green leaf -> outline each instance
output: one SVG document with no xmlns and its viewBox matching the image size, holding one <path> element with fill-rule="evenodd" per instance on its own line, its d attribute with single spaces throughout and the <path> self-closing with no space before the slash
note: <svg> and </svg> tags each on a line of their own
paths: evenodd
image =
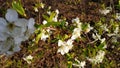
<svg viewBox="0 0 120 68">
<path fill-rule="evenodd" d="M 68 68 L 72 68 L 72 62 L 70 61 L 68 61 Z"/>
<path fill-rule="evenodd" d="M 115 6 L 117 7 L 116 8 L 120 10 L 120 4 Z"/>
<path fill-rule="evenodd" d="M 82 30 L 84 31 L 88 28 L 88 24 L 82 24 Z"/>
<path fill-rule="evenodd" d="M 52 22 L 52 21 L 56 14 L 57 13 L 53 12 L 51 14 L 48 22 Z"/>
<path fill-rule="evenodd" d="M 56 14 L 57 13 L 53 12 L 49 15 L 51 16 L 43 15 L 45 14 L 42 15 L 44 19 L 45 18 L 46 21 L 47 19 L 47 22 L 53 22 L 53 18 L 54 18 Z"/>
<path fill-rule="evenodd" d="M 23 7 L 20 0 L 17 2 L 18 1 L 13 1 L 12 4 L 12 8 L 16 10 L 19 14 L 26 17 L 26 15 Z"/>
<path fill-rule="evenodd" d="M 49 16 L 42 14 L 44 15 L 42 15 L 44 19 L 48 22 L 49 20 Z"/>
<path fill-rule="evenodd" d="M 36 38 L 35 43 L 38 44 L 40 37 L 41 39 L 41 34 L 42 33 L 38 34 Z"/>
<path fill-rule="evenodd" d="M 101 50 L 102 50 L 105 45 L 105 41 L 104 43 L 101 43 L 97 48 Z"/>
</svg>

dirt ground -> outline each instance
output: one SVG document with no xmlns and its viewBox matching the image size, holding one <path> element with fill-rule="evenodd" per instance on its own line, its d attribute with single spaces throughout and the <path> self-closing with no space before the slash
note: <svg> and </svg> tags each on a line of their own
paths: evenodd
<svg viewBox="0 0 120 68">
<path fill-rule="evenodd" d="M 118 4 L 118 0 L 81 0 L 80 2 L 77 0 L 22 0 L 22 3 L 25 9 L 26 15 L 27 13 L 27 18 L 34 17 L 36 21 L 36 23 L 42 23 L 43 19 L 42 14 L 44 14 L 46 13 L 44 9 L 40 8 L 39 7 L 39 12 L 34 12 L 33 7 L 35 4 L 36 3 L 41 2 L 45 3 L 45 8 L 51 6 L 51 10 L 56 10 L 57 8 L 60 12 L 59 17 L 62 18 L 66 18 L 68 22 L 71 22 L 71 19 L 78 17 L 79 17 L 82 22 L 94 23 L 98 22 L 103 15 L 100 14 L 99 11 L 99 9 L 103 8 L 101 6 L 102 3 L 105 3 L 105 6 L 109 6 L 112 5 L 114 11 L 109 14 L 110 15 L 104 16 L 108 19 L 107 23 L 109 23 L 109 19 L 113 18 L 112 17 L 111 14 L 116 12 L 120 12 L 120 11 L 113 5 Z M 57 43 L 46 44 L 46 42 L 40 41 L 39 40 L 39 45 L 37 45 L 37 49 L 34 49 L 34 51 L 29 51 L 29 48 L 33 48 L 29 46 L 26 45 L 29 45 L 28 39 L 27 41 L 23 42 L 21 46 L 21 51 L 16 53 L 12 56 L 8 58 L 10 60 L 16 62 L 16 63 L 21 61 L 23 63 L 20 63 L 21 67 L 17 67 L 20 68 L 24 65 L 28 63 L 24 62 L 22 58 L 26 55 L 33 54 L 31 55 L 40 57 L 39 59 L 35 59 L 35 63 L 34 61 L 31 65 L 27 65 L 27 67 L 25 68 L 64 68 L 68 67 L 66 65 L 67 62 L 66 57 L 61 55 L 62 54 L 57 53 L 57 49 L 58 49 Z M 116 64 L 116 68 L 119 68 L 120 66 L 120 51 L 116 49 L 112 49 L 111 45 L 109 45 L 107 49 L 110 53 L 105 56 L 110 60 L 108 61 L 114 60 Z M 10 8 L 12 0 L 0 0 L 0 16 L 4 17 L 5 12 L 7 8 Z M 2 57 L 0 60 L 0 66 L 2 66 L 4 68 L 4 66 L 6 63 L 5 57 Z M 17 68 L 16 65 L 15 63 L 10 63 L 10 66 L 7 68 Z M 92 68 L 90 63 L 88 62 L 85 68 Z M 38 56 L 37 54 L 41 54 L 43 56 Z M 77 47 L 79 47 L 78 45 Z M 45 46 L 46 45 L 48 46 Z"/>
</svg>

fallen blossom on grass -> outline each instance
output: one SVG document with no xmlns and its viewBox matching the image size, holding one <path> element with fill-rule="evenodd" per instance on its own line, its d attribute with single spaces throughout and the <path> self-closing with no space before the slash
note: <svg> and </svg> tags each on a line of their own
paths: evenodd
<svg viewBox="0 0 120 68">
<path fill-rule="evenodd" d="M 31 64 L 31 62 L 33 58 L 30 54 L 29 56 L 27 56 L 24 58 L 22 59 L 24 60 L 29 64 Z"/>
<path fill-rule="evenodd" d="M 86 64 L 86 62 L 85 61 L 81 61 L 81 62 L 77 59 L 75 57 L 75 61 L 78 63 L 73 63 L 72 65 L 80 68 L 84 68 Z"/>
<path fill-rule="evenodd" d="M 87 56 L 87 59 L 91 62 L 95 64 L 101 63 L 103 60 L 105 55 L 105 51 L 99 50 L 101 51 L 98 51 L 97 55 L 95 57 L 89 58 Z"/>
<path fill-rule="evenodd" d="M 60 40 L 58 42 L 58 46 L 60 47 L 57 52 L 59 52 L 63 55 L 69 52 L 70 48 L 71 50 L 73 46 L 73 42 L 70 38 L 67 42 Z"/>
</svg>

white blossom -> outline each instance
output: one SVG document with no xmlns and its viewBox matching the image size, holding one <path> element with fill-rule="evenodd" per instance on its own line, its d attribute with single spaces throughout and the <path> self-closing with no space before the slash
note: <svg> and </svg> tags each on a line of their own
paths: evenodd
<svg viewBox="0 0 120 68">
<path fill-rule="evenodd" d="M 47 11 L 47 14 L 50 15 L 51 13 L 51 11 Z"/>
<path fill-rule="evenodd" d="M 45 20 L 44 19 L 42 23 L 43 25 L 47 24 L 47 21 Z"/>
<path fill-rule="evenodd" d="M 68 26 L 68 22 L 65 22 L 65 26 Z"/>
<path fill-rule="evenodd" d="M 46 5 L 41 2 L 40 5 L 41 3 L 41 8 L 44 8 L 45 6 Z"/>
<path fill-rule="evenodd" d="M 12 45 L 14 45 L 14 42 L 13 41 L 15 40 L 11 39 L 7 40 L 9 39 L 5 40 L 7 41 L 0 42 L 0 54 L 4 54 L 5 53 L 9 50 Z"/>
<path fill-rule="evenodd" d="M 37 12 L 38 12 L 38 8 L 36 7 L 34 7 L 34 11 Z"/>
<path fill-rule="evenodd" d="M 116 19 L 119 20 L 120 20 L 120 13 L 116 13 Z"/>
<path fill-rule="evenodd" d="M 6 34 L 5 33 L 7 30 L 6 25 L 7 27 L 7 23 L 5 19 L 4 18 L 0 18 L 0 41 L 2 41 L 7 40 L 5 39 L 9 36 Z"/>
<path fill-rule="evenodd" d="M 22 18 L 18 18 L 18 13 L 13 9 L 8 9 L 6 15 L 5 13 L 5 17 L 6 19 L 0 17 L 0 54 L 4 54 L 4 53 L 8 55 L 13 54 L 15 52 L 19 51 L 20 49 L 21 42 L 27 40 L 34 31 L 35 29 L 34 25 L 35 23 L 33 18 L 30 18 L 29 20 Z"/>
<path fill-rule="evenodd" d="M 71 50 L 73 46 L 73 42 L 70 38 L 67 42 L 60 40 L 58 42 L 58 46 L 60 47 L 57 52 L 59 52 L 63 55 L 69 52 L 69 50 Z"/>
<path fill-rule="evenodd" d="M 118 34 L 119 30 L 119 26 L 117 25 L 115 30 L 114 33 L 117 34 Z"/>
<path fill-rule="evenodd" d="M 41 33 L 41 40 L 46 41 L 46 39 L 50 36 L 47 34 L 45 34 L 46 32 L 44 29 Z"/>
<path fill-rule="evenodd" d="M 27 29 L 28 20 L 27 20 L 23 18 L 19 18 L 18 20 L 14 22 L 15 25 L 21 27 L 22 28 L 22 32 L 25 32 Z"/>
<path fill-rule="evenodd" d="M 6 15 L 5 16 L 6 20 L 10 22 L 10 23 L 15 22 L 18 18 L 18 13 L 13 9 L 8 9 Z"/>
<path fill-rule="evenodd" d="M 111 12 L 109 11 L 112 11 L 112 8 L 110 7 L 106 7 L 105 9 L 101 10 L 99 10 L 100 13 L 106 15 Z"/>
<path fill-rule="evenodd" d="M 79 67 L 80 68 L 84 68 L 86 64 L 86 62 L 85 61 L 81 61 L 81 62 L 75 58 L 75 62 L 76 60 L 78 64 L 74 64 L 73 62 L 73 66 Z"/>
<path fill-rule="evenodd" d="M 87 27 L 86 31 L 84 32 L 87 33 L 94 28 L 89 25 L 91 24 L 88 24 Z"/>
<path fill-rule="evenodd" d="M 115 27 L 114 33 L 112 33 L 106 34 L 110 37 L 112 36 L 119 37 L 120 37 L 119 30 L 119 25 L 116 25 L 116 29 Z"/>
<path fill-rule="evenodd" d="M 22 59 L 25 60 L 28 64 L 32 64 L 31 63 L 33 59 L 34 58 L 30 55 L 29 55 L 24 58 Z"/>
<path fill-rule="evenodd" d="M 74 29 L 72 34 L 71 39 L 74 40 L 78 38 L 81 38 L 82 24 L 79 19 L 77 16 L 76 18 L 71 21 L 77 25 L 77 28 Z"/>
<path fill-rule="evenodd" d="M 101 35 L 98 35 L 97 32 L 95 36 L 95 34 L 92 34 L 93 39 L 95 39 L 95 41 L 100 40 L 101 42 L 101 43 L 105 42 L 106 39 L 104 38 L 101 39 Z"/>
<path fill-rule="evenodd" d="M 72 19 L 72 23 L 74 23 L 74 25 L 75 25 L 79 28 L 81 28 L 82 24 L 77 16 L 75 19 Z"/>
<path fill-rule="evenodd" d="M 72 19 L 72 23 L 76 22 L 74 23 L 80 23 L 80 21 L 78 17 L 74 18 L 76 19 Z"/>
<path fill-rule="evenodd" d="M 35 20 L 32 18 L 31 17 L 28 21 L 28 30 L 30 33 L 31 35 L 35 30 L 35 26 L 34 28 Z"/>
<path fill-rule="evenodd" d="M 102 30 L 109 31 L 108 27 L 107 29 L 107 24 L 104 24 L 100 26 Z"/>
<path fill-rule="evenodd" d="M 91 62 L 95 64 L 100 63 L 103 61 L 105 54 L 105 52 L 101 50 L 97 52 L 99 53 L 94 57 L 90 58 L 87 57 L 87 59 Z"/>
<path fill-rule="evenodd" d="M 57 15 L 59 14 L 59 10 L 57 8 L 55 11 Z"/>
<path fill-rule="evenodd" d="M 71 39 L 74 40 L 77 38 L 81 38 L 81 28 L 75 28 L 73 31 Z"/>
</svg>

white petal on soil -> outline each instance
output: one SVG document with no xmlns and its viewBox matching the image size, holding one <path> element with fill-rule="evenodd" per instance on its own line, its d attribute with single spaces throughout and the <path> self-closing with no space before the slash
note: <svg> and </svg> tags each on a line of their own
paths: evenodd
<svg viewBox="0 0 120 68">
<path fill-rule="evenodd" d="M 34 18 L 30 18 L 28 21 L 28 29 L 32 29 L 34 26 L 35 22 Z"/>
<path fill-rule="evenodd" d="M 80 23 L 80 21 L 78 17 L 74 18 L 76 19 L 72 19 L 72 23 L 76 22 L 74 23 Z"/>
<path fill-rule="evenodd" d="M 57 8 L 55 11 L 57 15 L 59 14 L 59 10 Z"/>
<path fill-rule="evenodd" d="M 63 41 L 61 40 L 58 41 L 58 46 L 60 46 L 64 45 Z"/>
<path fill-rule="evenodd" d="M 13 51 L 16 52 L 20 51 L 20 44 L 15 44 L 17 45 L 14 45 Z"/>
<path fill-rule="evenodd" d="M 60 46 L 60 47 L 57 52 L 59 52 L 63 55 L 69 52 L 70 49 L 72 49 L 73 45 L 72 43 L 74 42 L 70 39 L 66 42 L 65 42 L 61 40 L 58 41 L 58 46 Z"/>
<path fill-rule="evenodd" d="M 8 36 L 3 34 L 4 33 L 0 33 L 0 41 L 5 41 Z"/>
<path fill-rule="evenodd" d="M 73 44 L 73 40 L 71 39 L 70 38 L 67 42 L 68 47 L 69 46 L 72 46 Z"/>
<path fill-rule="evenodd" d="M 22 59 L 24 60 L 29 64 L 31 64 L 33 57 L 34 56 L 28 55 L 30 56 L 26 56 L 26 57 Z"/>
<path fill-rule="evenodd" d="M 13 44 L 14 46 L 14 40 L 10 38 L 5 41 L 0 43 L 2 45 L 1 48 L 0 53 L 2 53 L 2 54 L 7 52 L 8 50 L 9 52 L 9 48 L 10 49 Z"/>
<path fill-rule="evenodd" d="M 0 17 L 0 25 L 2 25 L 6 26 L 7 24 L 6 20 L 5 19 Z"/>
<path fill-rule="evenodd" d="M 80 31 L 81 33 L 81 28 L 75 28 L 73 31 L 71 39 L 74 40 L 79 37 L 80 38 L 81 38 L 81 34 Z"/>
<path fill-rule="evenodd" d="M 18 18 L 18 12 L 17 14 L 16 10 L 12 9 L 8 9 L 6 14 L 5 17 L 7 21 L 11 22 L 11 23 L 16 21 Z"/>
<path fill-rule="evenodd" d="M 30 18 L 28 21 L 28 29 L 30 33 L 33 33 L 35 29 L 34 25 L 35 23 L 35 22 L 34 18 Z"/>
<path fill-rule="evenodd" d="M 21 42 L 26 40 L 25 37 L 21 36 L 16 36 L 18 37 L 14 37 L 15 43 L 16 44 L 20 44 Z"/>
<path fill-rule="evenodd" d="M 43 25 L 47 24 L 47 21 L 45 20 L 43 20 L 42 24 L 43 22 Z"/>
<path fill-rule="evenodd" d="M 21 36 L 23 34 L 22 30 L 23 29 L 19 27 L 15 27 L 12 31 L 11 30 L 9 34 L 13 37 L 13 38 L 19 36 Z"/>
<path fill-rule="evenodd" d="M 15 52 L 11 51 L 8 51 L 6 52 L 7 56 L 11 55 Z"/>
<path fill-rule="evenodd" d="M 45 40 L 50 36 L 43 33 L 41 35 L 41 40 L 45 41 Z"/>
<path fill-rule="evenodd" d="M 103 61 L 105 53 L 106 52 L 101 50 L 99 51 L 98 51 L 97 55 L 95 57 L 89 58 L 87 56 L 87 59 L 91 62 L 95 64 L 100 63 Z"/>
<path fill-rule="evenodd" d="M 27 20 L 23 18 L 22 19 L 18 19 L 15 23 L 15 25 L 21 27 L 22 28 L 22 32 L 25 32 L 27 29 L 28 20 Z"/>
<path fill-rule="evenodd" d="M 6 31 L 6 27 L 7 23 L 5 19 L 4 18 L 0 18 L 0 32 L 5 32 Z"/>
<path fill-rule="evenodd" d="M 15 22 L 15 24 L 16 26 L 25 27 L 27 26 L 28 22 L 29 21 L 23 18 L 19 19 Z"/>
</svg>

